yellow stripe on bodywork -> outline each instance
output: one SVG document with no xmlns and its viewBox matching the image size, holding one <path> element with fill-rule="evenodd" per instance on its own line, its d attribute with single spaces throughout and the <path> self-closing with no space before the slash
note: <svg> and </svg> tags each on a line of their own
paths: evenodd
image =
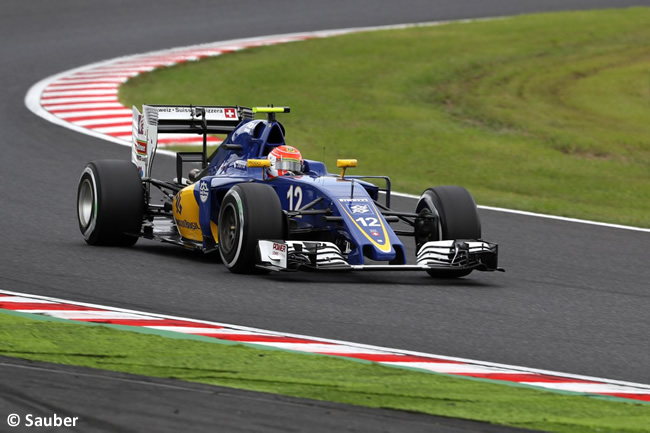
<svg viewBox="0 0 650 433">
<path fill-rule="evenodd" d="M 373 204 L 369 203 L 369 204 L 374 210 L 382 229 L 385 242 L 385 246 L 378 243 L 371 237 L 368 234 L 354 219 L 350 214 L 345 207 L 345 205 L 341 204 L 341 207 L 348 216 L 353 223 L 364 235 L 371 243 L 381 251 L 388 254 L 391 250 L 391 245 L 386 228 L 380 215 L 376 208 Z"/>
<path fill-rule="evenodd" d="M 218 226 L 212 221 L 210 221 L 211 232 L 215 243 L 218 243 Z"/>
</svg>

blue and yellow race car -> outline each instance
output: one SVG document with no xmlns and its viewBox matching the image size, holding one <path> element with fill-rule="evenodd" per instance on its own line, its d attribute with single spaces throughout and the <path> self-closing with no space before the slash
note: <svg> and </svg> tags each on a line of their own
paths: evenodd
<svg viewBox="0 0 650 433">
<path fill-rule="evenodd" d="M 390 209 L 391 185 L 389 177 L 350 175 L 345 171 L 358 163 L 353 159 L 338 159 L 339 174 L 329 173 L 324 163 L 303 158 L 299 151 L 285 142 L 285 129 L 275 115 L 291 111 L 287 107 L 193 106 L 144 105 L 141 112 L 133 106 L 132 161 L 100 160 L 89 163 L 82 173 L 78 187 L 77 202 L 79 228 L 86 242 L 93 245 L 133 245 L 140 237 L 174 244 L 208 253 L 218 251 L 225 266 L 234 273 L 262 273 L 272 271 L 322 270 L 335 271 L 366 270 L 420 270 L 436 277 L 463 277 L 474 270 L 489 271 L 501 270 L 497 265 L 498 245 L 481 239 L 481 226 L 475 201 L 467 190 L 458 186 L 440 186 L 425 190 L 412 213 Z M 160 133 L 201 134 L 204 148 L 201 152 L 177 152 L 176 157 L 176 178 L 171 181 L 158 180 L 150 176 Z M 414 238 L 417 256 L 414 264 L 408 264 L 406 250 L 399 236 Z M 208 157 L 207 140 L 208 134 L 228 134 L 216 150 Z M 406 230 L 393 229 L 390 223 L 400 223 Z M 257 113 L 264 114 L 262 119 L 255 119 Z"/>
</svg>

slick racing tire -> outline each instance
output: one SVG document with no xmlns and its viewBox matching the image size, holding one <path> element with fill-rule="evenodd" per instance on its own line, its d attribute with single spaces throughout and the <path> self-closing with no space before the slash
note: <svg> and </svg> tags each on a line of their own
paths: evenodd
<svg viewBox="0 0 650 433">
<path fill-rule="evenodd" d="M 421 239 L 415 244 L 418 251 L 422 243 L 429 241 L 464 239 L 481 239 L 481 226 L 476 204 L 472 196 L 465 188 L 458 186 L 439 186 L 425 190 L 416 206 L 416 213 L 423 213 L 430 212 L 439 220 L 437 230 L 432 230 L 427 239 Z M 427 270 L 428 274 L 434 277 L 445 278 L 456 278 L 465 276 L 471 273 L 471 270 Z"/>
<path fill-rule="evenodd" d="M 88 163 L 83 171 L 79 182 L 77 194 L 77 214 L 80 231 L 88 244 L 97 245 L 131 246 L 137 242 L 141 228 L 144 210 L 144 189 L 136 166 L 129 161 L 119 160 L 101 160 Z"/>
<path fill-rule="evenodd" d="M 221 204 L 218 220 L 218 238 L 220 255 L 224 264 L 231 272 L 248 274 L 265 272 L 256 267 L 258 255 L 258 239 L 285 239 L 285 223 L 281 203 L 274 189 L 267 185 L 256 183 L 242 183 L 232 187 L 226 194 Z"/>
</svg>

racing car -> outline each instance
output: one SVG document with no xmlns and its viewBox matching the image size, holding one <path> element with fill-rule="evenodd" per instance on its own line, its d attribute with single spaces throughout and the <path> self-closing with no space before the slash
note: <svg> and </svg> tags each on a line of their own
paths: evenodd
<svg viewBox="0 0 650 433">
<path fill-rule="evenodd" d="M 143 105 L 141 113 L 134 105 L 131 160 L 99 160 L 88 163 L 81 175 L 77 193 L 78 224 L 87 244 L 131 246 L 140 238 L 164 242 L 209 253 L 217 251 L 225 265 L 232 273 L 267 273 L 271 271 L 313 271 L 398 270 L 425 271 L 433 277 L 460 278 L 474 271 L 498 271 L 498 245 L 481 239 L 481 224 L 474 199 L 465 188 L 458 186 L 441 186 L 425 189 L 412 213 L 390 209 L 391 183 L 389 177 L 350 175 L 347 170 L 358 165 L 355 159 L 337 159 L 338 173 L 330 173 L 323 162 L 302 158 L 298 151 L 285 142 L 285 128 L 277 119 L 278 113 L 290 113 L 289 107 L 194 106 L 178 105 Z M 176 152 L 176 177 L 171 180 L 154 179 L 151 174 L 158 143 L 158 134 L 199 134 L 203 140 L 202 152 Z M 416 249 L 415 263 L 408 264 L 406 249 L 399 237 L 413 237 Z M 210 134 L 228 135 L 209 156 L 207 140 Z M 396 222 L 404 229 L 392 228 Z"/>
</svg>

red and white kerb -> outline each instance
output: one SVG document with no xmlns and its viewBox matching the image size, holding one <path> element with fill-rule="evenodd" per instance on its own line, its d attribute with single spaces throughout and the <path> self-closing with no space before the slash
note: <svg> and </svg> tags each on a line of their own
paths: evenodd
<svg viewBox="0 0 650 433">
<path fill-rule="evenodd" d="M 609 396 L 650 402 L 650 385 L 640 384 L 574 375 L 492 363 L 366 345 L 263 330 L 219 323 L 154 314 L 7 291 L 0 291 L 0 309 L 47 316 L 75 321 L 131 326 L 203 336 L 212 338 L 294 351 L 361 359 L 389 366 L 407 367 L 429 372 L 484 379 L 528 385 L 551 391 L 571 392 L 588 395 Z"/>
</svg>

